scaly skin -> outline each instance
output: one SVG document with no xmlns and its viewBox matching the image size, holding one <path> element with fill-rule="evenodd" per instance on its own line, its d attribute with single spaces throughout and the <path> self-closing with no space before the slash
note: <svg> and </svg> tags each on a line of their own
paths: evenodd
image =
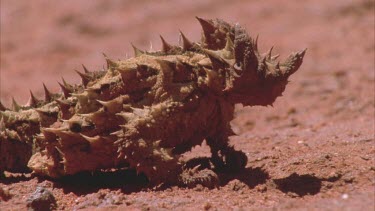
<svg viewBox="0 0 375 211">
<path fill-rule="evenodd" d="M 11 110 L 0 105 L 0 171 L 23 172 L 30 169 L 37 174 L 55 178 L 80 172 L 129 166 L 146 175 L 153 184 L 178 183 L 190 186 L 195 183 L 214 185 L 205 179 L 204 174 L 210 180 L 217 181 L 217 177 L 210 170 L 184 169 L 184 162 L 180 160 L 180 155 L 206 140 L 212 151 L 212 163 L 218 168 L 237 170 L 245 167 L 247 160 L 245 154 L 228 145 L 228 136 L 233 135 L 229 122 L 233 119 L 234 105 L 240 103 L 247 106 L 272 104 L 283 92 L 290 76 L 300 67 L 305 51 L 291 54 L 283 64 L 276 61 L 277 56 L 272 56 L 270 52 L 263 55 L 258 53 L 257 41 L 249 37 L 242 26 L 229 24 L 221 20 L 208 20 L 197 18 L 203 29 L 201 43 L 190 42 L 181 32 L 182 46 L 172 46 L 162 38 L 163 47 L 161 51 L 153 52 L 144 52 L 134 47 L 135 57 L 126 60 L 115 62 L 106 57 L 107 67 L 106 71 L 89 72 L 86 68 L 84 73 L 78 72 L 82 79 L 82 85 L 70 85 L 63 81 L 61 94 L 51 94 L 45 86 L 45 100 L 37 100 L 31 92 L 30 102 L 25 106 L 20 106 L 14 101 Z"/>
</svg>

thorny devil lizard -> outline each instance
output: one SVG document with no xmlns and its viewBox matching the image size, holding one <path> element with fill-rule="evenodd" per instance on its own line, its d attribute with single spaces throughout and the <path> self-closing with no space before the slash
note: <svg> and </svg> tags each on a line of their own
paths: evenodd
<svg viewBox="0 0 375 211">
<path fill-rule="evenodd" d="M 84 67 L 84 72 L 78 72 L 83 84 L 71 85 L 64 81 L 60 85 L 62 90 L 62 94 L 53 94 L 44 85 L 45 99 L 40 101 L 32 94 L 26 106 L 20 106 L 13 100 L 12 109 L 8 109 L 0 103 L 0 171 L 23 172 L 31 170 L 37 174 L 56 178 L 81 172 L 126 167 L 133 168 L 147 176 L 152 185 L 165 183 L 187 185 L 201 184 L 207 186 L 217 182 L 217 175 L 213 170 L 222 168 L 232 170 L 243 169 L 247 163 L 247 156 L 228 144 L 228 136 L 233 135 L 229 122 L 233 119 L 234 105 L 241 104 L 245 106 L 270 105 L 282 94 L 288 82 L 288 77 L 297 71 L 303 60 L 305 50 L 292 54 L 282 63 L 276 61 L 278 55 L 272 56 L 270 51 L 264 54 L 258 52 L 257 40 L 250 37 L 242 26 L 237 24 L 233 25 L 219 19 L 212 20 L 197 18 L 203 29 L 201 42 L 190 42 L 181 31 L 181 47 L 168 44 L 161 36 L 162 46 L 161 51 L 147 52 L 134 47 L 135 57 L 120 61 L 114 61 L 106 57 L 107 70 L 91 72 Z M 205 139 L 212 152 L 211 163 L 214 168 L 210 169 L 186 168 L 186 163 L 181 158 L 181 154 L 201 144 Z"/>
</svg>

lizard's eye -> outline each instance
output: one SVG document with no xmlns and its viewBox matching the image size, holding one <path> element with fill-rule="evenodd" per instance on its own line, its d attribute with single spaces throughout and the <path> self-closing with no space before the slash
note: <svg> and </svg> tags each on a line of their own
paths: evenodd
<svg viewBox="0 0 375 211">
<path fill-rule="evenodd" d="M 234 73 L 235 73 L 237 77 L 241 76 L 243 71 L 242 70 L 241 64 L 240 63 L 236 63 L 233 65 Z"/>
<path fill-rule="evenodd" d="M 242 68 L 240 63 L 235 63 L 233 66 L 233 68 L 237 71 L 242 71 Z"/>
</svg>

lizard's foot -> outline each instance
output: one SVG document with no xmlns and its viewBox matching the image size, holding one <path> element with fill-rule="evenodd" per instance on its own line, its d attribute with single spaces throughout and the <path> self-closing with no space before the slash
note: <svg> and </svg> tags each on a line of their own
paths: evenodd
<svg viewBox="0 0 375 211">
<path fill-rule="evenodd" d="M 233 147 L 231 147 L 228 153 L 225 155 L 226 157 L 225 161 L 226 167 L 228 170 L 232 170 L 237 171 L 244 169 L 247 163 L 248 159 L 245 153 L 241 151 L 234 150 Z"/>
<path fill-rule="evenodd" d="M 220 154 L 213 154 L 212 159 L 212 163 L 214 163 L 215 167 L 218 169 L 232 172 L 237 171 L 244 169 L 247 163 L 248 158 L 244 152 L 235 150 L 233 147 L 227 147 L 227 148 L 220 150 Z"/>
<path fill-rule="evenodd" d="M 200 169 L 200 165 L 197 166 L 191 169 L 186 169 L 180 174 L 179 178 L 179 182 L 182 186 L 186 186 L 190 188 L 192 188 L 198 185 L 202 185 L 203 186 L 211 189 L 219 186 L 220 182 L 218 177 L 216 173 L 213 171 L 209 169 Z"/>
</svg>

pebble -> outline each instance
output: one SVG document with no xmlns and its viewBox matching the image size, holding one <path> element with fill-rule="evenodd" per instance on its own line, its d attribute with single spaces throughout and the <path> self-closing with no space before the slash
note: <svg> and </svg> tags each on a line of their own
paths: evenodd
<svg viewBox="0 0 375 211">
<path fill-rule="evenodd" d="M 349 197 L 349 195 L 348 194 L 344 194 L 340 197 L 342 197 L 342 199 L 348 199 Z"/>
<path fill-rule="evenodd" d="M 39 186 L 38 186 L 35 191 L 35 192 L 31 194 L 29 198 L 27 200 L 27 204 L 28 210 L 42 211 L 46 211 L 53 210 L 56 208 L 56 202 L 55 198 L 51 192 L 47 189 L 43 187 Z"/>
<path fill-rule="evenodd" d="M 9 188 L 5 187 L 0 187 L 0 202 L 2 198 L 5 202 L 6 201 L 12 198 L 13 195 L 11 194 Z"/>
</svg>

